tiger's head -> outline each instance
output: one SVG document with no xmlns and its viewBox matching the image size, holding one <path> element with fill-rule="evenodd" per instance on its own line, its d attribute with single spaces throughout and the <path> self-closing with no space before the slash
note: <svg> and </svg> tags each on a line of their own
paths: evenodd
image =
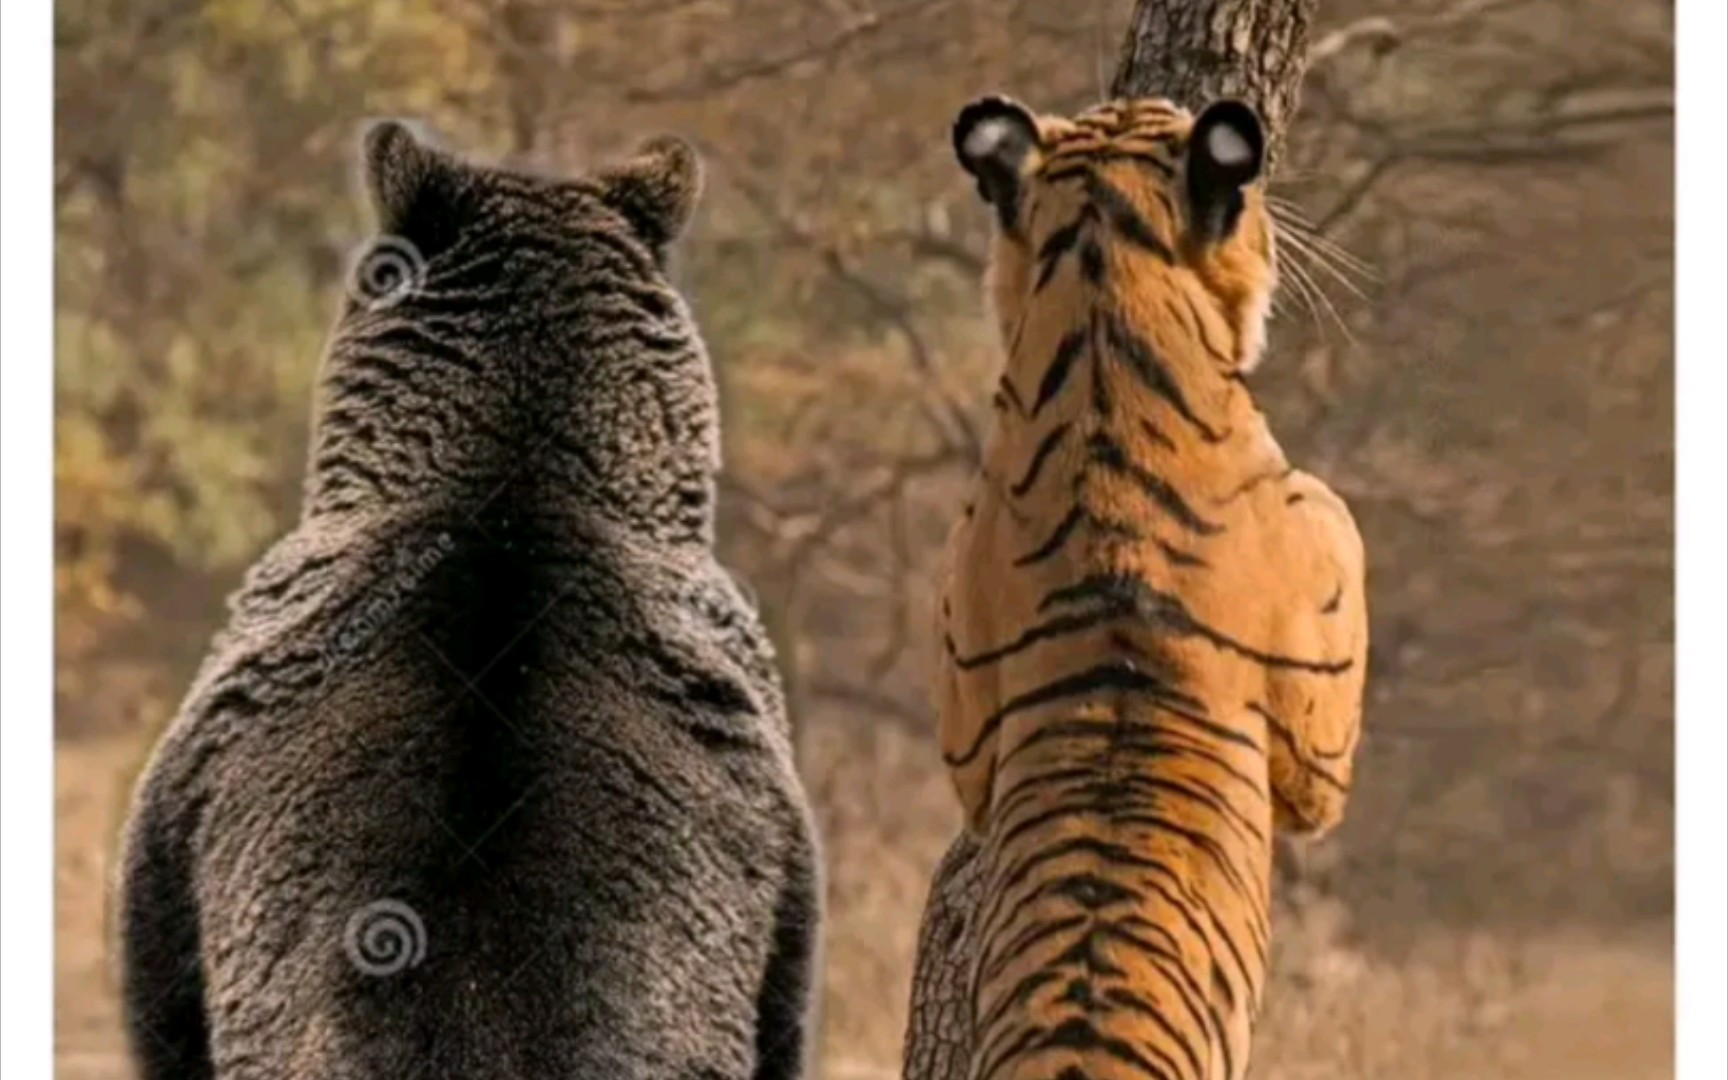
<svg viewBox="0 0 1728 1080">
<path fill-rule="evenodd" d="M 1178 290 L 1228 332 L 1228 342 L 1213 340 L 1206 348 L 1230 372 L 1249 372 L 1261 358 L 1271 297 L 1277 282 L 1273 224 L 1259 183 L 1265 163 L 1266 135 L 1255 110 L 1235 100 L 1216 101 L 1196 116 L 1162 98 L 1108 102 L 1071 118 L 1037 115 L 1012 99 L 995 96 L 976 100 L 961 111 L 952 130 L 956 155 L 998 217 L 992 253 L 990 293 L 1006 342 L 1011 342 L 1030 302 L 1056 275 L 1070 253 L 1087 284 L 1114 292 L 1125 305 L 1147 290 Z M 1113 243 L 1107 254 L 1090 223 L 1101 224 Z"/>
</svg>

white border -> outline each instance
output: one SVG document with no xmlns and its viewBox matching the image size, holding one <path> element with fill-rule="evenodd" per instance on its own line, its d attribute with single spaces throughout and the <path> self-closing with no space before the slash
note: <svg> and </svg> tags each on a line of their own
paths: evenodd
<svg viewBox="0 0 1728 1080">
<path fill-rule="evenodd" d="M 6 871 L 0 881 L 0 1063 L 7 1078 L 52 1076 L 53 885 L 52 708 L 52 128 L 51 4 L 25 1 L 0 4 L 0 127 L 5 139 L 0 161 L 0 293 L 0 434 L 0 489 L 5 499 L 0 521 L 0 701 L 0 845 Z M 1728 546 L 1724 475 L 1728 426 L 1728 334 L 1724 333 L 1728 238 L 1722 194 L 1728 187 L 1724 134 L 1728 82 L 1719 50 L 1728 36 L 1728 11 L 1720 0 L 1680 0 L 1677 40 L 1677 382 L 1677 649 L 1678 1075 L 1684 1080 L 1728 1076 L 1721 1020 L 1726 1008 L 1724 910 L 1728 910 L 1725 845 L 1728 701 L 1723 682 L 1725 580 L 1723 554 Z"/>
<path fill-rule="evenodd" d="M 1723 912 L 1728 906 L 1724 827 L 1728 817 L 1724 764 L 1728 759 L 1728 695 L 1724 694 L 1725 601 L 1728 597 L 1725 464 L 1728 460 L 1728 340 L 1724 320 L 1728 281 L 1724 250 L 1728 239 L 1723 193 L 1728 187 L 1728 157 L 1724 135 L 1728 88 L 1721 46 L 1728 37 L 1728 7 L 1720 0 L 1686 0 L 1679 5 L 1677 35 L 1677 220 L 1676 255 L 1677 469 L 1676 712 L 1678 753 L 1676 783 L 1678 1075 L 1684 1080 L 1716 1080 L 1728 1074 L 1723 1032 L 1726 941 Z"/>
<path fill-rule="evenodd" d="M 52 577 L 52 266 L 52 4 L 32 1 L 0 4 L 0 128 L 5 142 L 0 157 L 0 237 L 0 257 L 0 492 L 5 500 L 0 522 L 0 817 L 0 851 L 5 861 L 0 880 L 0 1061 L 7 1080 L 52 1077 L 53 932 Z"/>
</svg>

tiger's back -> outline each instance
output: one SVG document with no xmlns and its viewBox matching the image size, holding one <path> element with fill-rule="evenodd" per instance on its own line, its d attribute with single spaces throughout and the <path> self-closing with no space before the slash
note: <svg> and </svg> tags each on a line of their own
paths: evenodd
<svg viewBox="0 0 1728 1080">
<path fill-rule="evenodd" d="M 961 114 L 955 147 L 1000 217 L 992 286 L 1009 360 L 996 398 L 997 422 L 972 503 L 950 540 L 939 627 L 943 650 L 937 689 L 942 750 L 980 850 L 981 903 L 968 914 L 971 1077 L 1161 1077 L 1230 1080 L 1243 1074 L 1267 963 L 1269 882 L 1274 827 L 1319 832 L 1341 815 L 1359 723 L 1366 641 L 1362 548 L 1346 507 L 1318 481 L 1291 468 L 1253 404 L 1242 376 L 1258 358 L 1274 275 L 1272 228 L 1257 191 L 1261 133 L 1250 111 L 1227 103 L 1194 118 L 1164 102 L 1113 103 L 1071 120 L 1035 118 L 1012 102 L 988 98 Z"/>
</svg>

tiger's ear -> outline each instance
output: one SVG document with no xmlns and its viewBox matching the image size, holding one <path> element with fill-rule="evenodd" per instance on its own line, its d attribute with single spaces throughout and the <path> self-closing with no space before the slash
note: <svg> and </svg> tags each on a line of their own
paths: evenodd
<svg viewBox="0 0 1728 1080">
<path fill-rule="evenodd" d="M 375 212 L 380 232 L 408 237 L 429 216 L 436 216 L 438 207 L 444 200 L 450 162 L 448 158 L 422 141 L 406 123 L 398 120 L 384 120 L 369 125 L 362 138 L 362 156 L 365 187 Z"/>
<path fill-rule="evenodd" d="M 1256 111 L 1240 101 L 1225 99 L 1210 104 L 1195 121 L 1188 142 L 1186 172 L 1187 193 L 1193 233 L 1202 245 L 1222 242 L 1232 234 L 1244 206 L 1243 189 L 1262 175 L 1266 143 L 1264 130 Z"/>
<path fill-rule="evenodd" d="M 692 217 L 703 188 L 703 168 L 699 154 L 687 141 L 671 136 L 661 136 L 645 141 L 630 159 L 599 171 L 595 176 L 602 188 L 602 199 L 629 221 L 643 241 L 658 252 L 681 235 Z"/>
<path fill-rule="evenodd" d="M 1035 116 L 1020 103 L 1002 95 L 979 98 L 962 109 L 952 127 L 952 142 L 959 162 L 976 181 L 980 196 L 996 208 L 1005 230 L 1012 230 L 1018 213 L 1023 178 L 1029 163 L 1041 144 Z"/>
</svg>

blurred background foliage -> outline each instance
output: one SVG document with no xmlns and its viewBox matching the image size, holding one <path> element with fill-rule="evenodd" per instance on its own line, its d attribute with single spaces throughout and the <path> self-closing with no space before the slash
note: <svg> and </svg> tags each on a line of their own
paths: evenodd
<svg viewBox="0 0 1728 1080">
<path fill-rule="evenodd" d="M 830 920 L 823 1076 L 894 1075 L 913 938 L 929 870 L 958 823 L 934 750 L 924 692 L 930 571 L 971 467 L 998 358 L 979 292 L 988 220 L 950 158 L 948 122 L 971 96 L 1005 90 L 1049 111 L 1082 108 L 1107 84 L 1131 4 L 999 0 L 62 0 L 56 6 L 57 543 L 62 1071 L 120 1076 L 100 928 L 101 884 L 119 808 L 145 742 L 173 710 L 246 563 L 295 519 L 316 366 L 352 253 L 370 228 L 353 182 L 356 141 L 365 117 L 415 116 L 463 152 L 550 169 L 578 169 L 662 130 L 695 138 L 708 160 L 709 193 L 677 265 L 720 371 L 726 397 L 725 556 L 756 585 L 793 689 L 803 766 L 828 840 Z M 1375 656 L 1359 796 L 1339 837 L 1283 859 L 1282 978 L 1309 993 L 1274 997 L 1262 1076 L 1664 1076 L 1672 887 L 1672 3 L 1657 0 L 1323 0 L 1311 71 L 1277 189 L 1350 256 L 1293 252 L 1319 288 L 1287 287 L 1257 392 L 1289 454 L 1352 500 L 1371 552 Z M 1599 1026 L 1562 1070 L 1544 1038 L 1609 1008 L 1640 1029 Z"/>
</svg>

